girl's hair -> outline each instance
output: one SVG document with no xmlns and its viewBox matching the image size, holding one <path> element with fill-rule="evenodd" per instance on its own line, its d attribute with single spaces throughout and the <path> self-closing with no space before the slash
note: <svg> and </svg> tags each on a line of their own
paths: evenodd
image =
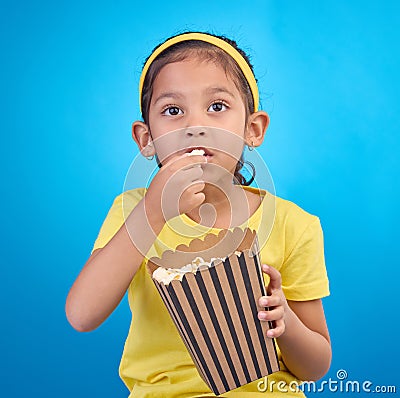
<svg viewBox="0 0 400 398">
<path fill-rule="evenodd" d="M 153 92 L 153 84 L 157 76 L 163 67 L 171 63 L 183 61 L 193 54 L 202 61 L 211 61 L 222 67 L 227 75 L 231 78 L 241 95 L 245 105 L 246 116 L 246 120 L 252 112 L 254 108 L 254 102 L 251 90 L 247 81 L 241 69 L 233 58 L 223 50 L 218 47 L 206 42 L 198 40 L 188 40 L 173 44 L 156 57 L 150 66 L 145 77 L 142 92 L 141 103 L 142 115 L 144 122 L 148 125 L 151 131 L 148 117 L 150 104 Z M 234 174 L 234 184 L 249 185 L 253 182 L 255 175 L 255 168 L 252 163 L 245 161 L 242 154 L 236 166 Z M 254 74 L 253 67 L 246 53 L 238 47 L 236 42 L 224 36 L 214 35 L 230 44 L 241 54 L 248 64 Z M 249 164 L 252 170 L 252 177 L 247 181 L 240 171 L 245 163 Z M 161 43 L 153 49 L 152 54 L 162 43 Z M 193 32 L 183 32 L 187 34 Z M 144 63 L 146 63 L 149 56 Z"/>
</svg>

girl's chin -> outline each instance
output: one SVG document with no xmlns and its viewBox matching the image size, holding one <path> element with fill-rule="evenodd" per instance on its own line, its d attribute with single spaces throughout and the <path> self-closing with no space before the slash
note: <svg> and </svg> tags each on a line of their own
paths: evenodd
<svg viewBox="0 0 400 398">
<path fill-rule="evenodd" d="M 219 183 L 224 183 L 223 186 L 227 183 L 232 183 L 234 175 L 234 170 L 230 171 L 219 165 L 211 162 L 202 166 L 204 171 L 202 177 L 205 183 L 210 183 L 216 185 Z"/>
</svg>

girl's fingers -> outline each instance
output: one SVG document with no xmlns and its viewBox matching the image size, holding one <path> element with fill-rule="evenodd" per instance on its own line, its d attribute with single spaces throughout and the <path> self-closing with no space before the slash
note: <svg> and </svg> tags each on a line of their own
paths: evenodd
<svg viewBox="0 0 400 398">
<path fill-rule="evenodd" d="M 258 314 L 258 318 L 262 321 L 277 321 L 282 319 L 284 315 L 284 310 L 282 306 L 281 306 L 274 309 L 267 311 L 259 311 Z"/>
<path fill-rule="evenodd" d="M 267 337 L 272 338 L 277 338 L 281 336 L 285 331 L 285 324 L 283 320 L 284 319 L 280 319 L 276 321 L 275 322 L 275 326 L 274 328 L 267 331 Z"/>
<path fill-rule="evenodd" d="M 205 187 L 205 183 L 201 181 L 191 184 L 188 188 L 184 191 L 190 195 L 198 193 L 202 191 Z"/>
<path fill-rule="evenodd" d="M 262 307 L 273 307 L 283 305 L 284 303 L 281 296 L 277 294 L 272 294 L 274 295 L 266 296 L 262 296 L 259 300 L 259 305 Z"/>
<path fill-rule="evenodd" d="M 268 275 L 269 275 L 270 279 L 270 281 L 268 287 L 268 291 L 270 292 L 276 289 L 281 289 L 281 275 L 278 270 L 277 271 L 274 267 L 264 264 L 262 266 L 262 271 Z"/>
<path fill-rule="evenodd" d="M 186 154 L 181 154 L 183 155 L 175 156 L 168 161 L 163 167 L 168 168 L 173 172 L 175 172 L 182 169 L 189 169 L 195 167 L 195 165 L 199 165 L 202 163 L 207 163 L 207 158 L 201 155 L 189 156 Z"/>
<path fill-rule="evenodd" d="M 207 163 L 207 159 L 205 156 L 199 155 L 193 155 L 191 156 L 187 156 L 186 159 L 189 158 L 189 159 L 185 161 L 185 165 L 184 169 L 192 168 L 196 166 L 201 166 L 202 163 Z"/>
<path fill-rule="evenodd" d="M 184 169 L 179 172 L 181 175 L 183 179 L 183 181 L 188 182 L 192 182 L 197 180 L 202 177 L 204 172 L 202 168 L 200 167 L 193 167 L 189 169 Z"/>
<path fill-rule="evenodd" d="M 272 338 L 276 338 L 280 336 L 284 333 L 285 329 L 284 315 L 285 311 L 285 299 L 282 290 L 281 273 L 273 267 L 263 264 L 262 267 L 262 271 L 269 276 L 270 280 L 267 289 L 268 296 L 264 296 L 259 299 L 259 305 L 263 307 L 268 307 L 271 309 L 267 311 L 259 311 L 258 318 L 262 321 L 272 321 L 274 326 L 273 328 L 267 331 L 267 337 Z"/>
</svg>

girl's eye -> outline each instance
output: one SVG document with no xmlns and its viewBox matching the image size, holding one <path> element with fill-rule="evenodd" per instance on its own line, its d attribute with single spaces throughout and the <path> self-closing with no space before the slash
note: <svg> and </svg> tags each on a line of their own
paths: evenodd
<svg viewBox="0 0 400 398">
<path fill-rule="evenodd" d="M 176 116 L 183 113 L 179 107 L 175 106 L 167 106 L 162 112 L 162 114 L 166 114 L 168 116 Z M 180 112 L 182 113 L 179 113 Z"/>
<path fill-rule="evenodd" d="M 211 112 L 220 112 L 227 109 L 227 105 L 222 101 L 216 101 L 218 102 L 214 102 L 209 108 L 210 111 L 211 109 Z"/>
</svg>

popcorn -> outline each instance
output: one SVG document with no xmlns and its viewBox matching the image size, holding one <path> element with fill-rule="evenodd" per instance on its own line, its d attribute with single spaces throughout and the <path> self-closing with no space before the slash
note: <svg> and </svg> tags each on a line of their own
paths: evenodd
<svg viewBox="0 0 400 398">
<path fill-rule="evenodd" d="M 183 277 L 186 273 L 190 272 L 195 274 L 199 269 L 206 267 L 208 268 L 212 266 L 214 261 L 219 260 L 225 261 L 226 257 L 212 257 L 209 262 L 205 261 L 202 257 L 196 257 L 191 263 L 184 266 L 180 268 L 167 268 L 159 267 L 153 272 L 152 277 L 158 282 L 167 285 L 173 280 L 178 280 L 182 281 Z M 235 254 L 239 253 L 238 256 L 242 252 L 235 251 Z"/>
<path fill-rule="evenodd" d="M 188 152 L 188 156 L 193 156 L 197 155 L 204 156 L 205 152 L 204 150 L 200 149 L 196 149 L 192 150 L 189 154 Z"/>
</svg>

